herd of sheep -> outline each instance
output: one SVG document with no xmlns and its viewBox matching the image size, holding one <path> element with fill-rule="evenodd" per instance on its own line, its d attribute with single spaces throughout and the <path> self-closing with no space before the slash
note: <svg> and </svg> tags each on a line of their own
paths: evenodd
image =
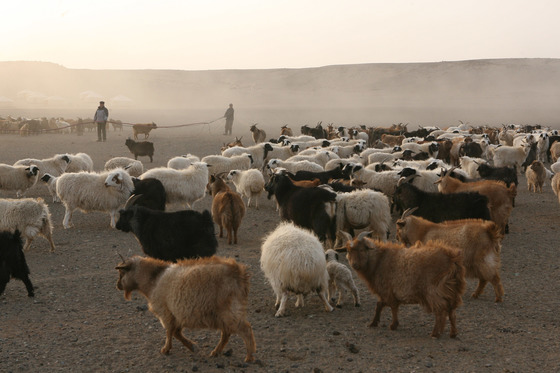
<svg viewBox="0 0 560 373">
<path fill-rule="evenodd" d="M 500 128 L 423 128 L 409 133 L 404 127 L 380 128 L 323 128 L 320 124 L 313 128 L 302 128 L 302 136 L 294 136 L 288 126 L 281 127 L 282 135 L 267 142 L 255 124 L 252 129 L 255 145 L 244 147 L 239 143 L 224 147 L 222 153 L 201 158 L 191 154 L 170 158 L 166 166 L 145 170 L 140 160 L 123 157 L 111 158 L 100 173 L 93 170 L 93 160 L 85 153 L 55 155 L 47 159 L 21 159 L 13 165 L 0 164 L 0 191 L 15 191 L 17 199 L 0 198 L 0 295 L 11 277 L 24 281 L 29 297 L 34 295 L 24 254 L 38 234 L 46 238 L 54 252 L 52 220 L 47 203 L 40 198 L 23 198 L 36 183 L 43 183 L 55 202 L 65 206 L 63 229 L 71 229 L 74 210 L 109 213 L 111 227 L 134 234 L 147 257 L 126 258 L 115 268 L 120 272 L 117 286 L 128 300 L 133 290 L 142 293 L 168 333 L 161 353 L 168 354 L 174 337 L 192 351 L 193 343 L 181 333 L 184 328 L 207 328 L 221 330 L 221 339 L 211 355 L 221 354 L 231 334 L 240 334 L 247 348 L 246 361 L 255 361 L 256 343 L 247 315 L 249 275 L 246 265 L 219 256 L 214 222 L 219 228 L 219 239 L 226 233 L 228 244 L 236 244 L 246 208 L 258 208 L 262 192 L 275 199 L 282 222 L 262 240 L 260 265 L 276 296 L 276 317 L 285 316 L 289 295 L 296 294 L 296 307 L 304 307 L 304 294 L 317 293 L 327 311 L 333 311 L 330 301 L 337 297 L 336 306 L 343 305 L 343 290 L 352 295 L 355 307 L 361 304 L 351 269 L 338 261 L 338 254 L 346 251 L 349 265 L 378 299 L 371 326 L 377 326 L 384 306 L 392 309 L 391 329 L 397 329 L 400 304 L 418 304 L 436 317 L 432 337 L 440 337 L 449 319 L 451 337 L 458 335 L 455 311 L 462 303 L 466 277 L 480 281 L 472 297 L 478 298 L 488 282 L 494 287 L 496 303 L 505 300 L 500 274 L 501 241 L 510 228 L 508 223 L 518 189 L 517 174 L 524 169 L 531 192 L 540 192 L 547 179 L 560 198 L 560 138 L 555 131 L 511 125 Z M 208 194 L 213 198 L 211 211 L 197 212 L 193 207 Z M 395 225 L 397 242 L 389 242 L 389 230 Z"/>
</svg>

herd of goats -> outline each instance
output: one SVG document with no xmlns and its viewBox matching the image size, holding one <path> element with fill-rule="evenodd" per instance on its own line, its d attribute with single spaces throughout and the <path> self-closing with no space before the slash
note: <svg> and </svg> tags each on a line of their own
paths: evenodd
<svg viewBox="0 0 560 373">
<path fill-rule="evenodd" d="M 29 297 L 34 294 L 23 252 L 37 235 L 47 238 L 53 251 L 51 214 L 42 198 L 22 198 L 28 189 L 43 182 L 55 201 L 65 206 L 63 227 L 70 230 L 74 210 L 109 212 L 111 227 L 135 234 L 146 257 L 135 256 L 124 260 L 115 268 L 120 272 L 117 286 L 128 300 L 134 290 L 142 293 L 168 333 L 162 354 L 168 354 L 174 337 L 192 351 L 194 343 L 182 334 L 184 328 L 207 328 L 221 330 L 221 339 L 211 355 L 220 355 L 232 333 L 242 336 L 247 349 L 246 361 L 254 361 L 256 346 L 251 326 L 247 319 L 249 276 L 246 266 L 234 260 L 216 256 L 217 241 L 214 223 L 219 227 L 219 237 L 227 236 L 227 244 L 238 244 L 237 233 L 248 207 L 258 209 L 262 192 L 274 198 L 282 223 L 262 240 L 260 267 L 276 295 L 277 317 L 284 316 L 289 293 L 297 296 L 296 308 L 304 305 L 304 295 L 317 292 L 327 311 L 332 311 L 331 299 L 341 306 L 344 290 L 351 293 L 356 307 L 361 303 L 350 269 L 338 261 L 339 252 L 346 252 L 350 266 L 378 298 L 371 326 L 378 326 L 383 308 L 388 307 L 392 310 L 392 331 L 398 327 L 398 307 L 402 304 L 419 304 L 436 318 L 431 336 L 440 337 L 449 319 L 451 338 L 457 335 L 455 311 L 462 303 L 466 277 L 478 279 L 478 286 L 471 297 L 478 298 L 489 281 L 493 287 L 496 302 L 503 302 L 504 290 L 500 277 L 501 241 L 509 229 L 508 220 L 516 201 L 519 172 L 525 172 L 528 190 L 538 193 L 549 179 L 557 196 L 560 188 L 560 137 L 556 131 L 535 126 L 474 127 L 463 124 L 445 129 L 422 127 L 412 132 L 400 124 L 387 128 L 323 128 L 320 122 L 316 127 L 303 126 L 297 137 L 288 126 L 281 126 L 281 137 L 266 141 L 266 133 L 255 125 L 250 128 L 255 145 L 244 147 L 239 139 L 222 147 L 222 153 L 201 158 L 191 154 L 171 158 L 166 166 L 145 170 L 138 156 L 154 156 L 154 143 L 127 139 L 127 145 L 134 158 L 118 157 L 108 160 L 102 172 L 94 172 L 92 159 L 85 153 L 55 155 L 47 159 L 21 159 L 13 165 L 0 164 L 0 191 L 15 191 L 18 198 L 0 198 L 0 295 L 11 277 L 24 281 Z M 212 196 L 211 211 L 196 212 L 193 206 L 207 194 Z M 389 241 L 389 230 L 394 226 L 393 213 L 400 214 L 396 221 L 396 237 L 399 243 Z"/>
</svg>

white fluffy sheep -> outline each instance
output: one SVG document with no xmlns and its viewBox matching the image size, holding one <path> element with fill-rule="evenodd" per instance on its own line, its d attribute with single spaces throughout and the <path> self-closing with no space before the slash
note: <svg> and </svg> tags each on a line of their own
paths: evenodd
<svg viewBox="0 0 560 373">
<path fill-rule="evenodd" d="M 326 268 L 326 263 L 322 245 L 318 238 L 311 232 L 296 226 L 290 222 L 283 222 L 265 238 L 262 245 L 260 263 L 265 276 L 271 285 L 276 295 L 276 305 L 279 309 L 274 316 L 279 317 L 284 316 L 288 297 L 290 292 L 294 293 L 298 296 L 296 307 L 303 306 L 303 295 L 316 291 L 324 305 L 325 309 L 330 313 L 333 309 L 327 299 L 328 281 L 329 277 Z"/>
<path fill-rule="evenodd" d="M 278 159 L 285 160 L 297 154 L 300 150 L 300 149 L 299 145 L 295 144 L 296 145 L 279 146 L 278 144 L 272 144 L 273 152 L 269 153 L 272 158 Z"/>
<path fill-rule="evenodd" d="M 322 167 L 316 163 L 305 160 L 300 161 L 296 162 L 284 161 L 277 159 L 272 159 L 267 163 L 267 168 L 273 171 L 275 169 L 280 167 L 285 169 L 289 172 L 294 174 L 298 171 L 302 170 L 314 172 L 320 172 L 324 171 L 323 167 Z"/>
<path fill-rule="evenodd" d="M 385 194 L 368 189 L 354 191 L 349 193 L 337 193 L 336 202 L 336 231 L 347 231 L 354 237 L 354 229 L 362 229 L 366 228 L 374 234 L 379 240 L 385 240 L 390 229 L 391 221 L 390 203 L 388 198 Z M 336 248 L 338 244 L 338 235 L 335 244 Z"/>
<path fill-rule="evenodd" d="M 337 292 L 338 294 L 338 300 L 335 307 L 341 307 L 343 304 L 342 289 L 345 289 L 351 292 L 354 300 L 354 306 L 359 308 L 360 302 L 359 293 L 352 276 L 350 269 L 339 261 L 338 253 L 330 248 L 325 253 L 327 264 L 327 271 L 329 275 L 328 296 L 329 300 L 335 301 L 334 297 Z"/>
<path fill-rule="evenodd" d="M 344 158 L 338 159 L 333 159 L 328 162 L 325 166 L 325 171 L 329 171 L 338 168 L 342 165 L 343 166 L 350 163 L 357 164 L 364 164 L 364 158 L 360 155 L 355 154 L 352 157 L 343 159 Z"/>
<path fill-rule="evenodd" d="M 246 153 L 251 154 L 253 158 L 252 168 L 261 169 L 265 166 L 265 163 L 269 156 L 269 152 L 273 151 L 272 145 L 269 143 L 262 143 L 247 147 L 236 146 L 226 149 L 222 152 L 222 156 L 229 157 Z"/>
<path fill-rule="evenodd" d="M 0 164 L 0 190 L 7 190 L 11 191 L 15 190 L 17 197 L 23 196 L 27 190 L 35 185 L 38 179 L 38 175 L 40 171 L 37 166 L 33 164 L 28 166 L 24 165 L 12 166 L 5 164 Z"/>
<path fill-rule="evenodd" d="M 166 204 L 172 204 L 177 203 L 186 204 L 191 208 L 193 208 L 194 203 L 204 197 L 206 192 L 206 186 L 208 183 L 208 176 L 209 174 L 207 164 L 203 162 L 195 162 L 186 169 L 178 170 L 162 167 L 151 169 L 140 176 L 140 179 L 153 178 L 158 179 L 163 185 L 166 192 Z"/>
<path fill-rule="evenodd" d="M 116 215 L 120 207 L 124 205 L 134 190 L 133 182 L 129 174 L 123 168 L 119 168 L 101 173 L 90 173 L 86 172 L 74 173 L 66 173 L 60 176 L 56 183 L 57 194 L 61 201 L 65 207 L 65 214 L 63 222 L 64 229 L 69 229 L 72 225 L 71 220 L 74 210 L 79 209 L 84 212 L 98 211 L 103 212 L 109 212 L 111 219 L 111 227 L 115 228 L 116 222 Z"/>
<path fill-rule="evenodd" d="M 70 161 L 65 171 L 66 172 L 79 172 L 84 171 L 89 172 L 93 172 L 93 161 L 89 155 L 85 153 L 77 153 L 75 154 L 66 154 L 69 157 Z"/>
<path fill-rule="evenodd" d="M 44 202 L 42 198 L 32 199 L 34 198 L 26 198 L 22 199 L 0 199 L 0 231 L 8 231 L 13 232 L 18 229 L 26 240 L 24 247 L 26 251 L 30 246 L 32 241 L 35 237 L 38 234 L 46 238 L 50 244 L 51 252 L 54 251 L 55 247 L 52 237 L 52 225 L 50 212 L 47 205 Z"/>
<path fill-rule="evenodd" d="M 192 163 L 200 161 L 199 157 L 196 156 L 189 153 L 190 154 L 174 157 L 172 158 L 168 161 L 167 166 L 168 168 L 179 169 L 184 169 L 190 166 Z"/>
<path fill-rule="evenodd" d="M 218 155 L 209 155 L 202 158 L 201 161 L 207 164 L 209 168 L 209 173 L 216 175 L 226 172 L 228 172 L 233 169 L 246 170 L 251 168 L 253 162 L 252 155 L 244 153 L 240 155 L 236 155 L 229 157 Z"/>
<path fill-rule="evenodd" d="M 32 165 L 36 165 L 39 169 L 39 178 L 43 176 L 46 172 L 53 176 L 59 176 L 65 172 L 70 162 L 70 157 L 64 154 L 60 154 L 46 159 L 33 159 L 29 158 L 20 160 L 14 163 L 14 166 L 21 165 L 29 166 Z"/>
<path fill-rule="evenodd" d="M 226 178 L 232 181 L 236 188 L 236 191 L 248 199 L 247 207 L 250 207 L 252 199 L 254 199 L 256 209 L 258 209 L 258 202 L 260 195 L 264 189 L 265 181 L 262 173 L 258 170 L 254 169 L 248 170 L 231 170 Z"/>
<path fill-rule="evenodd" d="M 54 203 L 59 202 L 61 202 L 56 193 L 56 183 L 58 179 L 58 177 L 53 176 L 47 173 L 41 177 L 41 181 L 44 182 L 47 187 L 48 190 L 52 197 Z"/>
<path fill-rule="evenodd" d="M 144 171 L 142 162 L 131 158 L 125 157 L 115 157 L 110 159 L 105 163 L 104 168 L 105 171 L 109 171 L 118 168 L 122 168 L 129 173 L 130 176 L 135 177 L 139 177 Z"/>
<path fill-rule="evenodd" d="M 352 174 L 354 178 L 365 183 L 366 188 L 375 189 L 380 191 L 389 197 L 392 197 L 396 188 L 396 185 L 400 177 L 398 173 L 400 171 L 391 171 L 377 172 L 366 169 L 361 165 L 346 165 L 352 167 Z"/>
<path fill-rule="evenodd" d="M 290 157 L 285 161 L 292 162 L 297 162 L 306 160 L 307 161 L 313 162 L 321 166 L 323 170 L 327 162 L 331 159 L 341 158 L 337 156 L 333 153 L 322 150 L 317 152 L 314 154 L 308 154 L 304 155 L 300 154 Z"/>
</svg>

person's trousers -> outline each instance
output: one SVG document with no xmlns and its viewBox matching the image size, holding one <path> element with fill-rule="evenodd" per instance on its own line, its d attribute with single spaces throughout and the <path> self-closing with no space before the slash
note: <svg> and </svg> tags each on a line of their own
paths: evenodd
<svg viewBox="0 0 560 373">
<path fill-rule="evenodd" d="M 106 122 L 102 123 L 97 123 L 97 127 L 98 141 L 106 141 Z"/>
</svg>

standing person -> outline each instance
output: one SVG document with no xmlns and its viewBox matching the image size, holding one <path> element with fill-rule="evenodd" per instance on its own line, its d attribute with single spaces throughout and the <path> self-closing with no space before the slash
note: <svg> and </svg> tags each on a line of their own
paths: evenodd
<svg viewBox="0 0 560 373">
<path fill-rule="evenodd" d="M 234 117 L 234 113 L 233 104 L 229 104 L 229 108 L 225 111 L 224 118 L 226 118 L 225 128 L 225 132 L 224 135 L 231 135 Z"/>
<path fill-rule="evenodd" d="M 97 125 L 97 130 L 98 138 L 97 142 L 106 141 L 106 126 L 109 114 L 108 115 L 108 110 L 104 105 L 104 101 L 100 101 L 99 105 L 95 113 L 94 117 L 94 121 Z"/>
</svg>

